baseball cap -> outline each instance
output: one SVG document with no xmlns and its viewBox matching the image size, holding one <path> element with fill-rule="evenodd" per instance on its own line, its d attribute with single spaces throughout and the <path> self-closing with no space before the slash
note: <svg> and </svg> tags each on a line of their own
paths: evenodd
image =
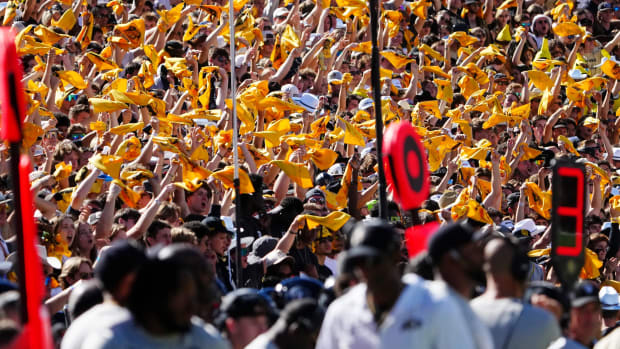
<svg viewBox="0 0 620 349">
<path fill-rule="evenodd" d="M 368 109 L 374 105 L 374 103 L 372 99 L 370 98 L 364 98 L 359 102 L 358 107 L 359 110 L 364 110 Z"/>
<path fill-rule="evenodd" d="M 329 72 L 327 76 L 327 81 L 329 84 L 334 83 L 341 83 L 343 78 L 343 74 L 339 71 L 337 70 L 333 70 Z"/>
<path fill-rule="evenodd" d="M 557 122 L 553 127 L 553 129 L 562 128 L 567 128 L 567 123 L 563 120 L 561 120 Z"/>
<path fill-rule="evenodd" d="M 273 14 L 273 18 L 276 18 L 284 15 L 288 15 L 289 11 L 288 9 L 283 7 L 280 7 L 276 9 Z"/>
<path fill-rule="evenodd" d="M 598 5 L 598 11 L 612 10 L 612 5 L 606 2 L 603 2 Z"/>
<path fill-rule="evenodd" d="M 212 236 L 218 233 L 224 232 L 225 233 L 231 233 L 226 227 L 223 221 L 218 217 L 217 217 L 210 216 L 202 220 L 202 222 L 206 226 L 209 231 L 208 236 Z"/>
<path fill-rule="evenodd" d="M 496 73 L 494 76 L 494 80 L 507 80 L 509 79 L 507 75 L 503 73 Z"/>
<path fill-rule="evenodd" d="M 319 102 L 318 98 L 316 95 L 309 93 L 304 93 L 297 97 L 292 97 L 293 102 L 298 105 L 302 107 L 307 111 L 311 113 L 315 112 Z"/>
<path fill-rule="evenodd" d="M 326 185 L 332 182 L 332 177 L 326 172 L 320 172 L 315 178 L 315 183 L 318 185 L 323 186 L 321 185 Z"/>
<path fill-rule="evenodd" d="M 448 190 L 450 191 L 445 191 L 440 197 L 438 201 L 439 206 L 442 210 L 448 206 L 456 201 L 458 194 L 454 191 Z"/>
<path fill-rule="evenodd" d="M 336 163 L 330 167 L 327 172 L 330 176 L 343 176 L 346 168 L 346 165 L 342 163 Z"/>
<path fill-rule="evenodd" d="M 510 206 L 511 206 L 519 201 L 520 197 L 520 193 L 518 192 L 513 192 L 507 196 L 507 205 Z"/>
<path fill-rule="evenodd" d="M 563 312 L 568 312 L 570 309 L 569 300 L 560 288 L 549 282 L 545 281 L 533 281 L 529 283 L 528 287 L 525 292 L 524 299 L 530 303 L 533 295 L 544 295 L 559 302 L 562 307 Z"/>
<path fill-rule="evenodd" d="M 37 145 L 34 146 L 33 155 L 34 157 L 39 156 L 45 155 L 44 154 L 44 150 L 42 146 L 37 144 Z"/>
<path fill-rule="evenodd" d="M 278 249 L 274 249 L 266 255 L 265 255 L 264 259 L 266 267 L 268 268 L 272 266 L 287 262 L 291 263 L 293 266 L 295 262 L 294 258 L 286 254 L 282 251 Z"/>
<path fill-rule="evenodd" d="M 592 282 L 588 281 L 582 281 L 577 284 L 574 289 L 571 295 L 571 307 L 575 308 L 580 307 L 587 304 L 591 302 L 599 302 L 598 289 Z"/>
<path fill-rule="evenodd" d="M 350 242 L 350 248 L 347 254 L 347 259 L 371 257 L 382 257 L 387 256 L 400 249 L 400 238 L 394 228 L 386 221 L 375 218 L 367 220 L 363 221 L 356 224 L 353 230 Z"/>
<path fill-rule="evenodd" d="M 240 243 L 242 247 L 242 249 L 251 246 L 254 241 L 254 237 L 248 236 L 249 237 L 244 237 L 240 239 Z M 228 249 L 229 252 L 237 248 L 236 241 L 237 243 L 236 239 L 232 239 L 231 243 Z"/>
<path fill-rule="evenodd" d="M 299 198 L 290 196 L 284 198 L 280 203 L 280 204 L 268 212 L 270 214 L 277 214 L 283 212 L 287 213 L 289 212 L 293 212 L 297 215 L 303 211 L 303 202 Z"/>
<path fill-rule="evenodd" d="M 428 239 L 428 254 L 434 264 L 438 263 L 442 256 L 450 251 L 465 245 L 470 242 L 476 241 L 479 237 L 469 226 L 459 223 L 451 223 L 441 227 Z"/>
<path fill-rule="evenodd" d="M 603 286 L 600 290 L 598 294 L 601 305 L 602 310 L 620 310 L 620 296 L 614 288 L 610 286 Z"/>
<path fill-rule="evenodd" d="M 144 252 L 136 242 L 132 240 L 122 240 L 113 243 L 110 247 L 101 251 L 99 258 L 94 268 L 94 274 L 97 279 L 100 280 L 104 290 L 110 291 L 114 291 L 118 285 L 126 275 L 135 271 L 147 261 L 147 257 Z"/>
<path fill-rule="evenodd" d="M 323 288 L 323 284 L 319 281 L 315 279 L 306 277 L 295 277 L 293 278 L 289 278 L 282 281 L 275 287 L 275 291 L 282 296 L 285 304 L 295 299 L 311 298 L 317 300 L 319 297 Z"/>
<path fill-rule="evenodd" d="M 613 160 L 616 161 L 620 161 L 620 147 L 614 147 L 613 150 Z"/>
<path fill-rule="evenodd" d="M 232 318 L 251 317 L 264 315 L 267 316 L 272 311 L 270 306 L 264 297 L 260 295 L 256 289 L 246 288 L 242 288 L 231 292 L 223 297 L 220 309 L 223 315 L 227 318 Z"/>
<path fill-rule="evenodd" d="M 325 195 L 323 191 L 317 188 L 314 188 L 306 192 L 305 196 L 305 200 L 307 200 L 311 198 L 311 197 L 318 196 L 325 198 Z"/>
<path fill-rule="evenodd" d="M 535 236 L 543 232 L 547 228 L 542 225 L 536 225 L 534 220 L 530 218 L 526 218 L 516 223 L 512 231 L 517 236 L 521 235 L 530 237 Z"/>
<path fill-rule="evenodd" d="M 514 228 L 514 222 L 511 220 L 503 220 L 499 225 L 497 229 L 502 233 L 505 234 L 511 234 Z"/>
<path fill-rule="evenodd" d="M 281 87 L 281 91 L 289 94 L 290 97 L 299 97 L 300 92 L 299 91 L 299 90 L 295 85 L 291 84 L 287 84 Z"/>
<path fill-rule="evenodd" d="M 252 245 L 252 250 L 248 256 L 248 264 L 253 264 L 261 262 L 263 257 L 264 257 L 276 247 L 278 239 L 270 236 L 265 235 L 255 240 Z"/>
</svg>

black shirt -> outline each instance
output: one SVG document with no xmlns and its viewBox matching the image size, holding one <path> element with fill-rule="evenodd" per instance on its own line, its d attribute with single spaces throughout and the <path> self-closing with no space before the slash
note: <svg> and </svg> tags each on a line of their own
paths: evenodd
<svg viewBox="0 0 620 349">
<path fill-rule="evenodd" d="M 292 247 L 288 255 L 292 256 L 295 260 L 295 267 L 298 272 L 306 272 L 308 265 L 314 265 L 318 271 L 319 264 L 318 266 L 318 260 L 310 248 L 306 247 L 299 249 Z"/>
</svg>

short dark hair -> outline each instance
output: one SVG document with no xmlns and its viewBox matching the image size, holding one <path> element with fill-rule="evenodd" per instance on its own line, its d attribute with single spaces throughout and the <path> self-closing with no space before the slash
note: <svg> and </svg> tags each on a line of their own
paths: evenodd
<svg viewBox="0 0 620 349">
<path fill-rule="evenodd" d="M 118 223 L 121 218 L 126 221 L 130 219 L 133 219 L 137 221 L 140 217 L 140 213 L 138 210 L 131 208 L 123 208 L 115 214 L 114 219 L 114 223 Z"/>
<path fill-rule="evenodd" d="M 150 225 L 147 229 L 146 233 L 145 238 L 155 238 L 160 230 L 168 228 L 169 229 L 171 229 L 171 225 L 166 222 L 162 220 L 158 219 L 155 219 Z"/>
<path fill-rule="evenodd" d="M 70 120 L 74 120 L 75 118 L 78 114 L 83 112 L 90 113 L 90 107 L 87 105 L 81 104 L 77 104 L 72 107 L 71 107 L 69 111 L 69 115 L 68 115 Z"/>
<path fill-rule="evenodd" d="M 185 224 L 184 222 L 183 227 L 188 229 L 192 231 L 196 236 L 199 242 L 203 237 L 208 236 L 209 231 L 206 225 L 199 221 L 191 221 L 186 223 Z"/>
</svg>

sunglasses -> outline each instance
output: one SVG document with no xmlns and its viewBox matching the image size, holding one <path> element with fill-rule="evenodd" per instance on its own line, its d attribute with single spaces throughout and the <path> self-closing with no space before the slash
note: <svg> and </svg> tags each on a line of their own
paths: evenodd
<svg viewBox="0 0 620 349">
<path fill-rule="evenodd" d="M 325 199 L 321 197 L 312 197 L 308 199 L 308 202 L 311 203 L 317 204 L 321 204 L 321 205 L 325 203 Z"/>
<path fill-rule="evenodd" d="M 72 140 L 78 140 L 82 139 L 85 135 L 84 133 L 79 133 L 81 134 L 72 134 L 70 135 Z"/>
<path fill-rule="evenodd" d="M 249 252 L 247 248 L 241 248 L 241 255 L 242 257 L 247 256 L 248 256 Z"/>
<path fill-rule="evenodd" d="M 76 94 L 70 94 L 64 99 L 69 102 L 73 101 L 77 101 L 78 97 L 78 95 Z"/>
<path fill-rule="evenodd" d="M 605 253 L 610 249 L 608 248 L 597 248 L 593 250 L 594 252 L 598 254 L 602 252 L 606 252 Z"/>
<path fill-rule="evenodd" d="M 85 280 L 92 279 L 94 275 L 93 271 L 88 273 L 79 273 L 80 279 Z"/>
</svg>

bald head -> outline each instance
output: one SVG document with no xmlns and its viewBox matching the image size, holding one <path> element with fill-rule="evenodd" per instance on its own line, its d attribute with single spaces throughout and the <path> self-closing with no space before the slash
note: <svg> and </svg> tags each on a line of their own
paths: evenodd
<svg viewBox="0 0 620 349">
<path fill-rule="evenodd" d="M 486 272 L 489 273 L 495 277 L 502 275 L 511 275 L 511 268 L 515 253 L 515 249 L 507 240 L 497 238 L 489 241 L 485 247 L 484 252 L 485 263 L 484 267 Z"/>
</svg>

